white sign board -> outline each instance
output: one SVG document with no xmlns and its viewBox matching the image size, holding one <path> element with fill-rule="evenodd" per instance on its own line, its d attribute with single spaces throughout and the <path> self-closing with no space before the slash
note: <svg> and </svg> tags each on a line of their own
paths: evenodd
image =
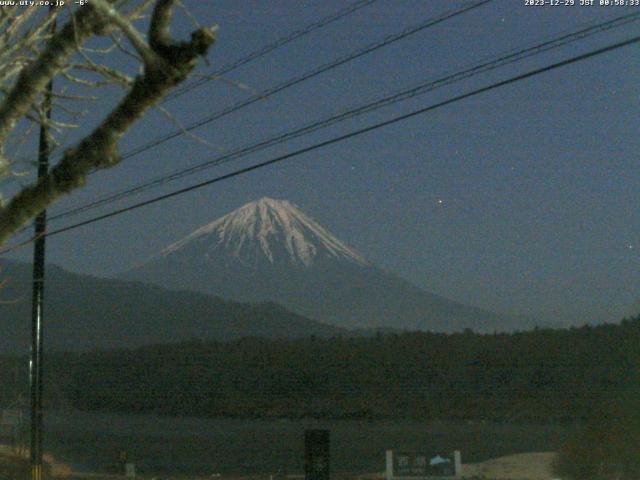
<svg viewBox="0 0 640 480">
<path fill-rule="evenodd" d="M 413 480 L 432 479 L 459 478 L 461 475 L 461 456 L 460 451 L 455 451 L 451 455 L 435 454 L 429 454 L 422 452 L 415 452 L 411 453 L 388 450 L 386 453 L 386 480 Z"/>
</svg>

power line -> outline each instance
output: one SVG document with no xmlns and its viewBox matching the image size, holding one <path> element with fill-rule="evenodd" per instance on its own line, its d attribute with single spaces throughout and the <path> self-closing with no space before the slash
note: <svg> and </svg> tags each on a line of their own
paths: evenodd
<svg viewBox="0 0 640 480">
<path fill-rule="evenodd" d="M 145 206 L 217 183 L 313 151 L 411 118 L 486 92 L 511 84 L 572 64 L 582 61 L 634 44 L 640 42 L 640 35 L 630 39 L 555 63 L 551 65 L 533 70 L 451 98 L 370 126 L 353 131 L 342 135 L 248 167 L 220 176 L 150 199 L 83 221 L 47 233 L 46 236 L 52 236 L 131 211 Z"/>
<path fill-rule="evenodd" d="M 176 98 L 208 82 L 215 78 L 226 74 L 289 43 L 310 33 L 326 26 L 334 22 L 376 2 L 378 0 L 360 0 L 335 13 L 323 18 L 319 21 L 308 25 L 298 30 L 292 32 L 278 39 L 274 42 L 256 50 L 241 58 L 209 74 L 209 77 L 194 81 L 175 90 L 163 100 L 166 102 Z"/>
<path fill-rule="evenodd" d="M 379 41 L 368 45 L 336 60 L 320 66 L 297 77 L 292 78 L 262 92 L 212 114 L 186 127 L 157 138 L 122 155 L 122 160 L 130 158 L 163 143 L 178 137 L 220 118 L 278 93 L 363 56 L 450 19 L 491 2 L 493 0 L 482 0 L 447 12 L 439 16 L 431 18 L 421 23 L 408 28 L 398 33 L 390 35 Z"/>
<path fill-rule="evenodd" d="M 205 83 L 228 73 L 281 47 L 316 30 L 324 27 L 361 9 L 374 3 L 379 0 L 359 0 L 341 10 L 322 19 L 290 33 L 278 39 L 274 42 L 258 49 L 245 56 L 238 59 L 211 73 L 205 78 L 193 82 L 180 88 L 176 89 L 162 100 L 163 104 L 190 91 Z M 137 154 L 133 152 L 130 156 Z"/>
<path fill-rule="evenodd" d="M 262 92 L 234 105 L 230 106 L 186 127 L 154 140 L 122 155 L 121 160 L 125 160 L 200 127 L 215 120 L 277 93 L 358 58 L 450 19 L 491 2 L 493 0 L 480 0 L 474 3 L 446 12 L 437 17 L 433 17 L 419 24 L 409 27 L 398 33 L 390 35 L 379 41 L 368 45 L 348 55 L 321 66 L 298 77 L 295 77 Z M 62 215 L 67 216 L 64 212 L 54 218 L 58 218 Z M 89 173 L 91 175 L 99 170 L 95 170 Z"/>
<path fill-rule="evenodd" d="M 436 89 L 474 76 L 568 44 L 608 30 L 622 26 L 640 19 L 640 12 L 614 18 L 605 22 L 589 26 L 524 49 L 512 50 L 501 56 L 432 81 L 424 82 L 418 85 L 382 98 L 364 105 L 276 136 L 233 151 L 191 167 L 180 169 L 152 180 L 107 196 L 87 204 L 64 211 L 52 216 L 50 221 L 78 214 L 149 189 L 209 168 L 229 162 L 263 149 L 307 134 L 365 113 L 432 91 Z"/>
</svg>

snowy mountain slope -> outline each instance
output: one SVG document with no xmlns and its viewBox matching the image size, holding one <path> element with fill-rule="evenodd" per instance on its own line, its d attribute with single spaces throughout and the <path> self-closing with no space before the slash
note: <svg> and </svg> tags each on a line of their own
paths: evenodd
<svg viewBox="0 0 640 480">
<path fill-rule="evenodd" d="M 274 301 L 302 315 L 346 328 L 385 328 L 443 331 L 458 331 L 464 328 L 472 328 L 479 331 L 507 330 L 529 327 L 520 319 L 501 315 L 463 304 L 425 291 L 397 276 L 383 271 L 370 263 L 360 254 L 340 240 L 288 201 L 264 198 L 247 204 L 202 227 L 166 248 L 147 262 L 125 274 L 124 278 L 153 283 L 169 289 L 198 291 L 240 301 Z"/>
</svg>

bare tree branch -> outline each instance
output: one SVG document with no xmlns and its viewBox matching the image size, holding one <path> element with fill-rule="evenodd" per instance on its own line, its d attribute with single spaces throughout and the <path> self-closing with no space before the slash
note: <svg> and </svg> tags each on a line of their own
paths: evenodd
<svg viewBox="0 0 640 480">
<path fill-rule="evenodd" d="M 69 22 L 56 34 L 49 40 L 45 49 L 35 61 L 23 68 L 15 84 L 9 94 L 0 107 L 0 143 L 4 143 L 7 136 L 36 101 L 37 97 L 45 88 L 48 83 L 63 67 L 65 62 L 75 50 L 76 40 L 84 41 L 93 34 L 103 30 L 106 26 L 104 22 L 95 12 L 94 8 L 82 8 L 73 14 L 74 22 Z"/>
<path fill-rule="evenodd" d="M 174 115 L 168 110 L 160 105 L 154 106 L 179 129 L 184 136 L 190 138 L 203 145 L 209 148 L 213 149 L 217 151 L 222 152 L 226 151 L 226 149 L 222 147 L 213 144 L 207 141 L 203 138 L 189 131 L 181 121 Z"/>
<path fill-rule="evenodd" d="M 69 22 L 60 32 L 50 39 L 44 51 L 32 64 L 24 68 L 11 92 L 0 108 L 0 143 L 2 143 L 17 121 L 25 115 L 51 77 L 63 70 L 65 62 L 73 52 L 77 41 L 83 42 L 94 33 L 104 34 L 115 25 L 122 30 L 144 59 L 144 71 L 135 78 L 129 91 L 111 113 L 87 136 L 76 146 L 65 151 L 62 159 L 48 174 L 32 185 L 24 188 L 0 211 L 0 244 L 25 223 L 57 199 L 84 184 L 87 174 L 92 170 L 110 167 L 121 161 L 117 149 L 120 138 L 153 106 L 174 87 L 188 77 L 195 66 L 198 57 L 205 55 L 215 40 L 213 29 L 202 28 L 193 32 L 189 41 L 175 42 L 170 37 L 169 24 L 175 0 L 158 0 L 153 11 L 148 34 L 149 45 L 138 43 L 142 36 L 132 34 L 130 24 L 124 25 L 126 18 L 111 11 L 105 12 L 108 7 L 104 0 L 94 0 L 94 7 L 74 12 L 73 22 Z"/>
<path fill-rule="evenodd" d="M 92 5 L 104 16 L 115 25 L 119 27 L 129 40 L 146 64 L 153 64 L 158 62 L 157 54 L 149 46 L 138 30 L 134 27 L 128 19 L 123 16 L 108 2 L 104 0 L 92 0 Z"/>
<path fill-rule="evenodd" d="M 177 0 L 158 0 L 152 16 L 149 32 L 149 41 L 152 48 L 157 52 L 171 45 L 171 38 L 169 29 L 169 25 L 172 14 L 172 8 L 176 1 Z"/>
</svg>

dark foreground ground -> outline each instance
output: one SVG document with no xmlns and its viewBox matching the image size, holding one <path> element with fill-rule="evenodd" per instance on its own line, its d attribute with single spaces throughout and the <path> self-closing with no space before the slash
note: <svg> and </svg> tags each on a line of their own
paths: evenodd
<svg viewBox="0 0 640 480">
<path fill-rule="evenodd" d="M 468 480 L 551 480 L 555 478 L 552 465 L 556 455 L 552 452 L 532 452 L 501 457 L 474 464 L 463 464 L 462 477 Z M 303 480 L 303 476 L 299 474 L 292 474 L 281 476 L 271 474 L 236 475 L 196 476 L 192 475 L 160 476 L 147 474 L 136 477 L 143 480 L 210 480 L 214 478 L 218 480 Z M 68 465 L 57 463 L 55 459 L 47 455 L 47 466 L 45 478 L 64 480 L 123 480 L 127 478 L 121 475 L 92 473 L 88 472 L 80 473 L 72 471 Z M 19 457 L 7 452 L 6 448 L 0 445 L 0 478 L 9 479 L 28 478 L 28 461 L 25 456 Z M 382 471 L 367 474 L 335 473 L 331 474 L 332 480 L 380 480 L 384 479 Z"/>
<path fill-rule="evenodd" d="M 54 458 L 58 468 L 52 473 L 69 478 L 117 478 L 110 476 L 120 472 L 119 457 L 123 451 L 135 465 L 138 475 L 144 478 L 183 478 L 279 480 L 287 478 L 293 480 L 304 471 L 304 430 L 310 428 L 330 429 L 332 478 L 364 478 L 384 471 L 385 450 L 432 452 L 449 452 L 460 449 L 465 465 L 516 454 L 557 451 L 575 427 L 567 425 L 551 424 L 519 424 L 476 422 L 430 422 L 405 420 L 361 421 L 263 420 L 180 418 L 147 415 L 125 415 L 72 412 L 46 414 L 45 451 Z M 0 480 L 9 478 L 0 471 Z"/>
<path fill-rule="evenodd" d="M 140 475 L 163 477 L 241 477 L 248 476 L 283 477 L 303 473 L 304 431 L 309 428 L 323 428 L 331 431 L 331 469 L 333 474 L 351 477 L 384 470 L 384 454 L 387 449 L 406 451 L 445 452 L 461 450 L 464 463 L 475 463 L 507 455 L 529 452 L 555 452 L 575 427 L 555 424 L 501 424 L 478 422 L 430 422 L 403 420 L 367 421 L 262 420 L 182 418 L 140 415 L 90 414 L 76 413 L 48 414 L 45 450 L 77 472 L 109 474 L 116 472 L 120 453 L 125 451 Z"/>
</svg>

